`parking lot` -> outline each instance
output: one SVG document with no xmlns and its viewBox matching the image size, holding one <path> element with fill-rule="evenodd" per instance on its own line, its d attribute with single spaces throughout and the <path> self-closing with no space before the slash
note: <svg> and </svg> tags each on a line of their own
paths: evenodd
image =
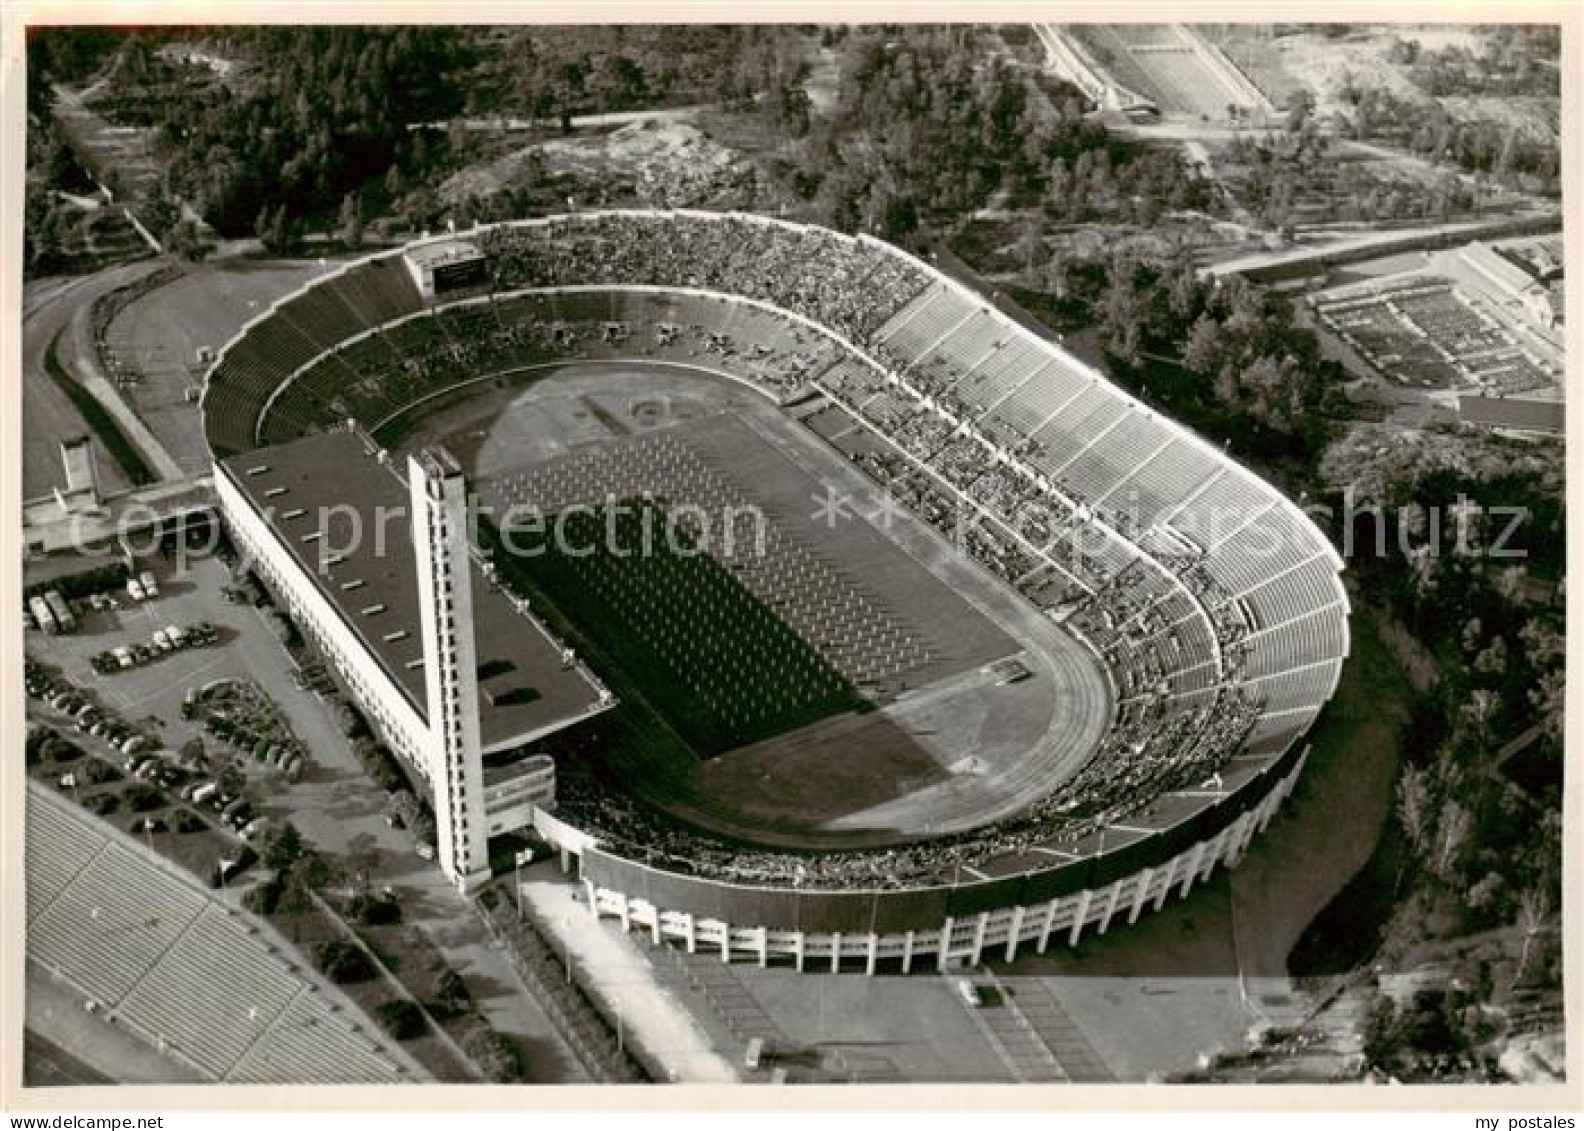
<svg viewBox="0 0 1584 1131">
<path fill-rule="evenodd" d="M 552 1082 L 582 1079 L 581 1067 L 540 1006 L 530 997 L 469 906 L 432 863 L 419 859 L 411 833 L 387 825 L 387 796 L 366 774 L 324 700 L 294 684 L 294 663 L 259 607 L 228 602 L 223 591 L 232 583 L 228 566 L 214 557 L 192 558 L 180 564 L 153 557 L 138 562 L 156 575 L 159 597 L 141 603 L 118 595 L 118 608 L 82 612 L 76 632 L 57 636 L 30 629 L 24 638 L 27 657 L 45 665 L 111 714 L 172 752 L 201 735 L 211 763 L 229 760 L 245 775 L 254 809 L 273 822 L 289 820 L 309 843 L 334 862 L 356 855 L 371 862 L 372 883 L 393 888 L 401 899 L 407 923 L 422 931 L 468 983 L 482 1014 L 496 1030 L 515 1036 L 527 1052 L 531 1082 Z M 273 705 L 306 755 L 299 780 L 226 745 L 181 715 L 186 694 L 223 679 L 253 683 Z M 99 675 L 89 661 L 96 653 L 149 639 L 158 628 L 201 622 L 215 625 L 218 637 L 213 645 L 161 653 L 143 665 Z M 205 877 L 213 858 L 240 844 L 234 833 L 213 829 L 192 835 L 155 834 L 149 846 Z M 34 699 L 29 702 L 30 721 L 46 722 L 91 753 L 109 759 L 110 749 Z M 122 807 L 105 819 L 124 831 L 138 817 Z M 150 810 L 155 816 L 170 819 L 184 803 L 172 797 L 168 809 Z M 249 876 L 232 888 L 230 898 L 238 902 Z M 121 782 L 95 790 L 123 789 Z"/>
</svg>

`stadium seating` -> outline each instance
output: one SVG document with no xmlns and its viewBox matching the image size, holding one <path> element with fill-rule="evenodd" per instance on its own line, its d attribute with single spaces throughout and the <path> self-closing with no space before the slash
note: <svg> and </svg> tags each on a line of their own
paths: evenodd
<svg viewBox="0 0 1584 1131">
<path fill-rule="evenodd" d="M 208 904 L 176 945 L 147 974 L 120 1006 L 122 1014 L 148 1031 L 158 1034 L 218 1078 L 223 1078 L 247 1048 L 270 1027 L 290 1000 L 305 988 L 300 978 L 289 971 L 283 958 L 268 952 L 252 935 L 254 930 L 236 920 L 220 906 Z"/>
<path fill-rule="evenodd" d="M 388 1083 L 413 1080 L 413 1072 L 368 1034 L 355 1032 L 334 1000 L 303 975 L 290 956 L 246 917 L 211 898 L 186 877 L 167 870 L 67 800 L 28 785 L 27 871 L 29 891 L 28 958 L 68 981 L 143 1036 L 179 1056 L 211 1079 L 274 1084 L 325 1083 Z"/>
<path fill-rule="evenodd" d="M 263 404 L 293 371 L 303 371 L 273 402 L 262 435 L 277 440 L 350 416 L 374 428 L 414 404 L 472 381 L 569 360 L 646 359 L 706 367 L 742 379 L 781 403 L 815 390 L 828 403 L 806 419 L 826 437 L 867 436 L 842 450 L 920 518 L 963 542 L 962 549 L 1084 637 L 1106 658 L 1119 696 L 1119 716 L 1087 767 L 1032 813 L 902 862 L 857 854 L 805 870 L 837 884 L 874 883 L 1015 846 L 1078 839 L 1158 792 L 1254 747 L 1279 752 L 1324 703 L 1347 645 L 1347 607 L 1330 550 L 1273 489 L 920 262 L 872 241 L 757 217 L 679 213 L 585 213 L 484 229 L 476 238 L 489 263 L 490 296 L 425 312 L 397 256 L 382 256 L 325 279 L 239 338 L 215 367 L 205 399 L 206 426 L 217 453 L 251 446 Z M 1362 349 L 1406 367 L 1451 364 L 1424 345 L 1424 324 L 1464 345 L 1492 383 L 1525 380 L 1521 364 L 1450 291 L 1430 287 L 1343 299 L 1320 308 L 1320 316 Z M 593 790 L 584 797 L 591 827 L 667 866 L 749 879 L 793 866 L 784 858 L 678 845 Z M 824 610 L 797 627 L 860 682 L 888 675 L 842 647 L 844 615 Z M 570 464 L 534 487 L 615 476 Z M 1113 45 L 1125 51 L 1176 51 L 1144 30 Z M 703 492 L 704 476 L 673 489 Z M 628 471 L 652 480 L 655 467 Z"/>
<path fill-rule="evenodd" d="M 164 872 L 136 867 L 127 848 L 111 845 L 97 866 L 82 873 L 30 926 L 30 954 L 44 965 L 72 971 L 73 980 L 106 1004 L 117 1004 L 180 936 L 204 906 L 203 896 Z"/>
</svg>

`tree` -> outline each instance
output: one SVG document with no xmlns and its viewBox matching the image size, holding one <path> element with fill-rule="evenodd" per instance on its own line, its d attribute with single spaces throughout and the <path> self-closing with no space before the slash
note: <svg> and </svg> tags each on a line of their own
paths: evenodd
<svg viewBox="0 0 1584 1131">
<path fill-rule="evenodd" d="M 221 793 L 233 797 L 241 796 L 246 788 L 246 779 L 242 772 L 234 762 L 226 765 L 218 775 L 217 782 Z"/>
<path fill-rule="evenodd" d="M 347 877 L 358 891 L 366 895 L 373 882 L 373 877 L 384 855 L 376 840 L 370 833 L 360 833 L 348 842 L 346 868 Z"/>
<path fill-rule="evenodd" d="M 1215 373 L 1220 361 L 1222 332 L 1219 325 L 1207 314 L 1201 314 L 1191 327 L 1183 353 L 1183 362 L 1188 369 L 1201 374 Z"/>
<path fill-rule="evenodd" d="M 1404 831 L 1416 853 L 1422 857 L 1428 849 L 1434 818 L 1428 780 L 1430 771 L 1417 767 L 1409 766 L 1404 769 L 1398 785 L 1398 812 Z"/>
<path fill-rule="evenodd" d="M 381 1024 L 390 1036 L 397 1040 L 409 1040 L 423 1035 L 428 1028 L 422 1011 L 412 1000 L 394 999 L 381 1003 L 376 1009 L 376 1014 Z"/>
<path fill-rule="evenodd" d="M 365 981 L 373 977 L 375 971 L 363 949 L 352 942 L 343 940 L 329 940 L 318 944 L 314 951 L 314 961 L 321 971 L 332 981 L 338 983 L 349 983 Z"/>
<path fill-rule="evenodd" d="M 1458 860 L 1472 827 L 1472 819 L 1469 811 L 1457 802 L 1451 802 L 1445 808 L 1438 823 L 1434 853 L 1430 862 L 1432 871 L 1443 880 L 1450 880 Z"/>
<path fill-rule="evenodd" d="M 1541 674 L 1537 685 L 1529 694 L 1530 702 L 1540 716 L 1540 721 L 1551 739 L 1560 743 L 1563 735 L 1565 700 L 1565 685 L 1563 672 L 1559 669 Z"/>
<path fill-rule="evenodd" d="M 301 836 L 291 823 L 285 822 L 274 829 L 267 838 L 262 855 L 262 862 L 265 867 L 282 873 L 291 868 L 301 855 L 304 847 Z"/>
<path fill-rule="evenodd" d="M 278 883 L 279 897 L 276 903 L 276 913 L 289 920 L 292 926 L 293 942 L 297 942 L 302 918 L 313 910 L 313 901 L 311 893 L 299 876 L 291 874 L 284 881 Z"/>
<path fill-rule="evenodd" d="M 335 871 L 329 861 L 320 853 L 310 848 L 304 848 L 292 869 L 293 877 L 308 891 L 321 891 L 335 881 Z"/>
<path fill-rule="evenodd" d="M 200 262 L 208 256 L 209 246 L 202 236 L 197 226 L 190 221 L 183 220 L 173 228 L 166 242 L 166 250 L 189 262 Z"/>
<path fill-rule="evenodd" d="M 475 1062 L 487 1080 L 493 1083 L 511 1083 L 520 1081 L 524 1077 L 525 1065 L 521 1050 L 517 1043 L 507 1036 L 487 1027 L 482 1027 L 475 1030 L 463 1043 L 464 1052 Z"/>
<path fill-rule="evenodd" d="M 363 236 L 363 224 L 360 205 L 356 194 L 347 194 L 342 201 L 339 218 L 339 232 L 343 240 L 350 246 L 355 248 L 361 245 Z"/>
<path fill-rule="evenodd" d="M 435 980 L 436 1003 L 449 1015 L 457 1015 L 465 1012 L 472 1007 L 473 1001 L 471 993 L 462 977 L 454 970 L 447 967 L 438 974 Z"/>
<path fill-rule="evenodd" d="M 205 744 L 201 735 L 196 735 L 180 747 L 178 754 L 178 760 L 181 765 L 201 769 L 208 765 L 208 759 Z"/>
<path fill-rule="evenodd" d="M 1037 211 L 1029 214 L 1021 223 L 1017 242 L 1016 251 L 1024 282 L 1032 286 L 1039 277 L 1041 264 L 1046 252 L 1044 234 L 1043 216 Z"/>
<path fill-rule="evenodd" d="M 1525 891 L 1519 898 L 1517 926 L 1522 935 L 1522 943 L 1519 960 L 1511 982 L 1514 987 L 1520 984 L 1529 962 L 1533 941 L 1545 926 L 1551 915 L 1550 898 L 1544 890 L 1532 888 Z"/>
</svg>

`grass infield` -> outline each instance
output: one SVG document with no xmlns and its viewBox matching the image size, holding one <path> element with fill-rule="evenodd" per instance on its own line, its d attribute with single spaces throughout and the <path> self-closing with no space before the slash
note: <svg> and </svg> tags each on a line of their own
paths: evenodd
<svg viewBox="0 0 1584 1131">
<path fill-rule="evenodd" d="M 646 500 L 565 515 L 558 538 L 516 531 L 509 571 L 545 595 L 641 697 L 702 758 L 798 729 L 828 716 L 868 705 L 858 691 L 791 628 L 672 523 L 659 504 Z"/>
</svg>

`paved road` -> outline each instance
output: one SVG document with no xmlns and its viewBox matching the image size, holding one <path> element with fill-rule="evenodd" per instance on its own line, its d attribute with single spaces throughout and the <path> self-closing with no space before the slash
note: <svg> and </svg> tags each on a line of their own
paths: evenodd
<svg viewBox="0 0 1584 1131">
<path fill-rule="evenodd" d="M 699 104 L 681 107 L 578 115 L 571 117 L 572 128 L 589 128 L 627 125 L 639 122 L 659 121 L 664 122 L 689 120 L 699 112 L 715 108 L 715 104 Z M 457 127 L 473 132 L 493 132 L 555 129 L 559 124 L 552 120 L 495 117 L 491 118 L 463 118 L 410 124 L 408 129 L 423 129 L 446 130 Z"/>
<path fill-rule="evenodd" d="M 155 269 L 153 261 L 142 261 L 113 268 L 96 275 L 68 281 L 52 279 L 28 284 L 25 295 L 22 342 L 23 402 L 23 498 L 34 498 L 66 485 L 58 448 L 60 438 L 89 432 L 86 423 L 68 398 L 56 386 L 44 369 L 44 356 L 51 341 L 68 325 L 76 311 L 92 304 L 100 296 Z M 98 463 L 102 488 L 108 493 L 127 489 L 131 485 L 107 453 L 100 451 Z"/>
<path fill-rule="evenodd" d="M 23 1073 L 24 1087 L 53 1087 L 86 1084 L 92 1085 L 114 1083 L 111 1079 L 30 1029 L 24 1029 Z"/>
<path fill-rule="evenodd" d="M 1370 232 L 1318 246 L 1304 246 L 1241 257 L 1215 264 L 1205 269 L 1210 274 L 1220 276 L 1367 251 L 1386 256 L 1398 249 L 1425 245 L 1439 237 L 1454 237 L 1471 241 L 1492 230 L 1500 232 L 1524 218 L 1523 214 L 1505 216 L 1422 227 Z M 1544 217 L 1544 213 L 1533 213 L 1537 222 Z"/>
<path fill-rule="evenodd" d="M 522 890 L 534 918 L 552 944 L 571 956 L 584 984 L 609 1004 L 612 1012 L 623 1019 L 626 1040 L 643 1049 L 679 1083 L 734 1083 L 737 1071 L 713 1048 L 708 1036 L 683 1007 L 659 982 L 647 958 L 611 922 L 594 919 L 581 899 L 581 889 L 548 877 L 525 880 Z"/>
</svg>

